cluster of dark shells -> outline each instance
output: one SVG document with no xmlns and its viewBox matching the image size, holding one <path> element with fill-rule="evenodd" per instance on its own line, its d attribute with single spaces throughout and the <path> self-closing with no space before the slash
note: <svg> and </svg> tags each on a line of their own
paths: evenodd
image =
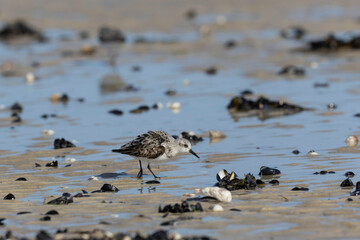
<svg viewBox="0 0 360 240">
<path fill-rule="evenodd" d="M 163 207 L 159 206 L 158 212 L 161 213 L 179 213 L 192 212 L 199 211 L 197 212 L 202 212 L 204 211 L 200 202 L 199 202 L 195 204 L 190 204 L 186 201 L 181 202 L 183 203 L 178 203 L 171 205 L 172 204 L 168 204 Z"/>
<path fill-rule="evenodd" d="M 54 140 L 54 149 L 55 149 L 67 148 L 76 147 L 73 143 L 63 138 L 59 138 Z"/>
<path fill-rule="evenodd" d="M 250 117 L 257 116 L 261 120 L 265 120 L 272 117 L 277 117 L 286 115 L 290 115 L 298 113 L 309 109 L 296 105 L 292 104 L 282 101 L 274 101 L 264 97 L 260 97 L 255 100 L 250 99 L 243 95 L 241 95 L 231 99 L 231 100 L 227 107 L 228 110 L 235 120 L 239 118 L 244 117 Z"/>
<path fill-rule="evenodd" d="M 360 35 L 355 35 L 349 38 L 344 39 L 346 38 L 337 37 L 335 34 L 331 33 L 327 35 L 328 36 L 321 38 L 323 39 L 309 41 L 307 44 L 308 44 L 308 51 L 314 51 L 312 52 L 323 51 L 336 51 L 344 49 L 360 49 Z"/>
</svg>

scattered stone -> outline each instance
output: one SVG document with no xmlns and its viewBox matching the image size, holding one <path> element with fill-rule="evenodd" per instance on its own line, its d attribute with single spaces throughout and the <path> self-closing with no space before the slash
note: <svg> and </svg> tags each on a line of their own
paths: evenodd
<svg viewBox="0 0 360 240">
<path fill-rule="evenodd" d="M 229 209 L 229 211 L 241 212 L 243 210 L 236 208 L 233 208 Z"/>
<path fill-rule="evenodd" d="M 38 240 L 54 240 L 55 238 L 51 236 L 48 232 L 44 230 L 40 230 L 36 236 L 37 237 L 34 239 Z"/>
<path fill-rule="evenodd" d="M 342 182 L 340 185 L 342 187 L 353 187 L 354 185 L 352 181 L 348 178 L 343 181 Z"/>
<path fill-rule="evenodd" d="M 195 193 L 201 193 L 207 196 L 209 196 L 215 198 L 220 201 L 225 202 L 231 202 L 232 200 L 232 195 L 230 191 L 226 189 L 218 187 L 208 187 L 200 189 L 195 189 Z"/>
<path fill-rule="evenodd" d="M 10 108 L 10 109 L 13 113 L 17 113 L 18 114 L 22 113 L 23 109 L 22 105 L 19 103 L 17 102 L 13 104 Z"/>
<path fill-rule="evenodd" d="M 105 27 L 101 27 L 98 32 L 98 38 L 101 43 L 124 43 L 126 40 L 126 38 L 122 31 L 120 30 L 104 26 Z"/>
<path fill-rule="evenodd" d="M 110 110 L 109 113 L 114 115 L 119 116 L 123 115 L 123 111 L 116 109 L 112 109 L 114 110 Z"/>
<path fill-rule="evenodd" d="M 346 36 L 346 38 L 342 38 L 335 36 L 332 32 L 325 37 L 321 39 L 317 40 L 309 41 L 306 48 L 302 49 L 303 51 L 318 52 L 329 52 L 342 50 L 347 49 L 359 49 L 360 47 L 360 35 L 354 35 L 350 37 Z"/>
<path fill-rule="evenodd" d="M 95 46 L 89 45 L 85 45 L 81 47 L 80 51 L 80 55 L 85 56 L 90 56 L 95 54 L 97 49 Z"/>
<path fill-rule="evenodd" d="M 0 40 L 3 41 L 8 41 L 17 39 L 27 37 L 31 38 L 40 42 L 44 42 L 46 41 L 46 37 L 38 30 L 29 25 L 26 21 L 22 20 L 17 20 L 13 21 L 15 22 L 11 22 L 4 24 L 0 30 Z"/>
<path fill-rule="evenodd" d="M 297 150 L 293 150 L 292 153 L 296 155 L 297 155 L 301 152 L 300 151 L 296 149 Z"/>
<path fill-rule="evenodd" d="M 41 167 L 41 165 L 37 163 L 35 163 L 35 167 Z"/>
<path fill-rule="evenodd" d="M 217 73 L 217 68 L 213 67 L 208 67 L 210 68 L 205 69 L 205 73 L 208 75 L 216 75 Z"/>
<path fill-rule="evenodd" d="M 295 187 L 290 191 L 309 191 L 309 188 L 301 187 Z"/>
<path fill-rule="evenodd" d="M 57 168 L 58 166 L 58 161 L 56 160 L 54 161 L 53 161 L 50 163 L 46 163 L 45 167 L 53 167 Z"/>
<path fill-rule="evenodd" d="M 196 18 L 198 14 L 196 10 L 194 9 L 189 9 L 189 10 L 185 12 L 185 15 L 186 19 L 191 20 L 195 19 Z"/>
<path fill-rule="evenodd" d="M 344 177 L 351 178 L 355 176 L 355 174 L 351 171 L 346 172 L 344 175 L 346 176 Z"/>
<path fill-rule="evenodd" d="M 6 238 L 4 239 L 12 239 L 11 236 L 11 231 L 8 231 L 6 234 Z M 5 224 L 3 221 L 7 219 L 5 218 L 0 218 L 0 226 L 4 226 Z M 8 233 L 10 232 L 10 237 Z"/>
<path fill-rule="evenodd" d="M 278 75 L 283 75 L 292 76 L 303 77 L 305 74 L 305 69 L 300 67 L 298 67 L 294 65 L 288 65 L 284 67 L 278 72 Z"/>
<path fill-rule="evenodd" d="M 99 180 L 98 177 L 94 176 L 90 176 L 92 177 L 88 178 L 89 181 L 98 181 Z"/>
<path fill-rule="evenodd" d="M 165 93 L 167 96 L 175 96 L 177 94 L 176 90 L 172 89 L 167 90 Z"/>
<path fill-rule="evenodd" d="M 8 194 L 2 199 L 7 200 L 15 200 L 15 196 L 11 193 Z"/>
<path fill-rule="evenodd" d="M 346 140 L 346 144 L 349 146 L 357 146 L 359 141 L 357 136 L 351 135 L 353 136 L 349 136 Z"/>
<path fill-rule="evenodd" d="M 25 211 L 20 211 L 22 212 L 18 212 L 17 215 L 23 215 L 32 213 L 33 212 Z"/>
<path fill-rule="evenodd" d="M 279 185 L 279 181 L 275 179 L 268 182 L 271 184 L 274 185 Z"/>
<path fill-rule="evenodd" d="M 358 113 L 353 116 L 355 117 L 360 117 L 360 113 Z"/>
<path fill-rule="evenodd" d="M 144 183 L 148 184 L 160 184 L 160 182 L 156 180 L 150 180 Z"/>
<path fill-rule="evenodd" d="M 51 210 L 46 213 L 44 214 L 47 215 L 59 215 L 58 211 L 54 210 Z"/>
<path fill-rule="evenodd" d="M 15 180 L 16 181 L 27 181 L 27 179 L 23 177 L 20 177 Z"/>
<path fill-rule="evenodd" d="M 236 41 L 232 40 L 229 40 L 224 43 L 224 47 L 227 49 L 231 49 L 236 47 L 237 44 Z"/>
<path fill-rule="evenodd" d="M 59 139 L 59 138 L 54 140 L 54 149 L 69 148 L 76 147 L 72 142 L 68 141 L 63 138 Z"/>
<path fill-rule="evenodd" d="M 262 166 L 260 169 L 259 176 L 268 175 L 274 175 L 281 174 L 280 170 L 273 168 L 268 167 L 266 166 Z"/>
<path fill-rule="evenodd" d="M 39 219 L 41 221 L 51 221 L 51 217 L 49 216 L 45 216 Z"/>
<path fill-rule="evenodd" d="M 100 190 L 96 190 L 91 192 L 91 193 L 106 192 L 117 192 L 120 190 L 114 186 L 110 184 L 104 184 L 101 188 Z"/>
<path fill-rule="evenodd" d="M 348 202 L 353 201 L 355 201 L 351 198 L 347 198 L 347 200 Z"/>
<path fill-rule="evenodd" d="M 173 205 L 170 204 L 166 205 L 162 208 L 161 205 L 159 206 L 158 211 L 160 213 L 178 213 L 191 212 L 200 211 L 198 212 L 203 212 L 203 209 L 200 202 L 196 203 L 195 205 L 191 204 L 190 204 L 186 201 L 184 201 L 180 204 L 177 203 Z"/>
<path fill-rule="evenodd" d="M 283 38 L 288 39 L 293 39 L 297 40 L 301 39 L 306 35 L 306 31 L 303 27 L 299 26 L 293 26 L 281 30 L 280 32 L 280 36 Z"/>
<path fill-rule="evenodd" d="M 48 202 L 47 203 L 47 204 L 60 205 L 66 204 L 66 205 L 70 203 L 73 203 L 73 198 L 70 193 L 63 193 L 62 196 Z"/>
<path fill-rule="evenodd" d="M 150 109 L 150 107 L 145 105 L 142 105 L 137 108 L 132 110 L 130 110 L 130 113 L 134 114 L 138 114 L 149 111 Z"/>
</svg>

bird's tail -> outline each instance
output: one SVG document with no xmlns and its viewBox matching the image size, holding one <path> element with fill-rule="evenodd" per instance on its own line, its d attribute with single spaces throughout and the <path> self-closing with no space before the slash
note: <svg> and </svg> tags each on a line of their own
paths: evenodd
<svg viewBox="0 0 360 240">
<path fill-rule="evenodd" d="M 121 152 L 123 151 L 120 149 L 113 149 L 112 152 L 122 153 Z"/>
</svg>

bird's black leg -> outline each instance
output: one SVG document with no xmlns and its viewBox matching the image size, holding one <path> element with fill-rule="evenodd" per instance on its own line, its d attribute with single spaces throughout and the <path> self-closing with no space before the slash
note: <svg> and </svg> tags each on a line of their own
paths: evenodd
<svg viewBox="0 0 360 240">
<path fill-rule="evenodd" d="M 140 170 L 137 175 L 137 178 L 142 178 L 143 172 L 141 160 L 139 160 Z"/>
<path fill-rule="evenodd" d="M 160 178 L 156 176 L 151 169 L 149 161 L 147 167 L 154 177 L 155 179 L 158 178 Z"/>
</svg>

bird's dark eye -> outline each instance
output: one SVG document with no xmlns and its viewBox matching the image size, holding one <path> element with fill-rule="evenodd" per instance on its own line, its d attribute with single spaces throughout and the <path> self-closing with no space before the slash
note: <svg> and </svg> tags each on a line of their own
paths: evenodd
<svg viewBox="0 0 360 240">
<path fill-rule="evenodd" d="M 186 144 L 183 146 L 187 148 L 189 146 Z"/>
</svg>

